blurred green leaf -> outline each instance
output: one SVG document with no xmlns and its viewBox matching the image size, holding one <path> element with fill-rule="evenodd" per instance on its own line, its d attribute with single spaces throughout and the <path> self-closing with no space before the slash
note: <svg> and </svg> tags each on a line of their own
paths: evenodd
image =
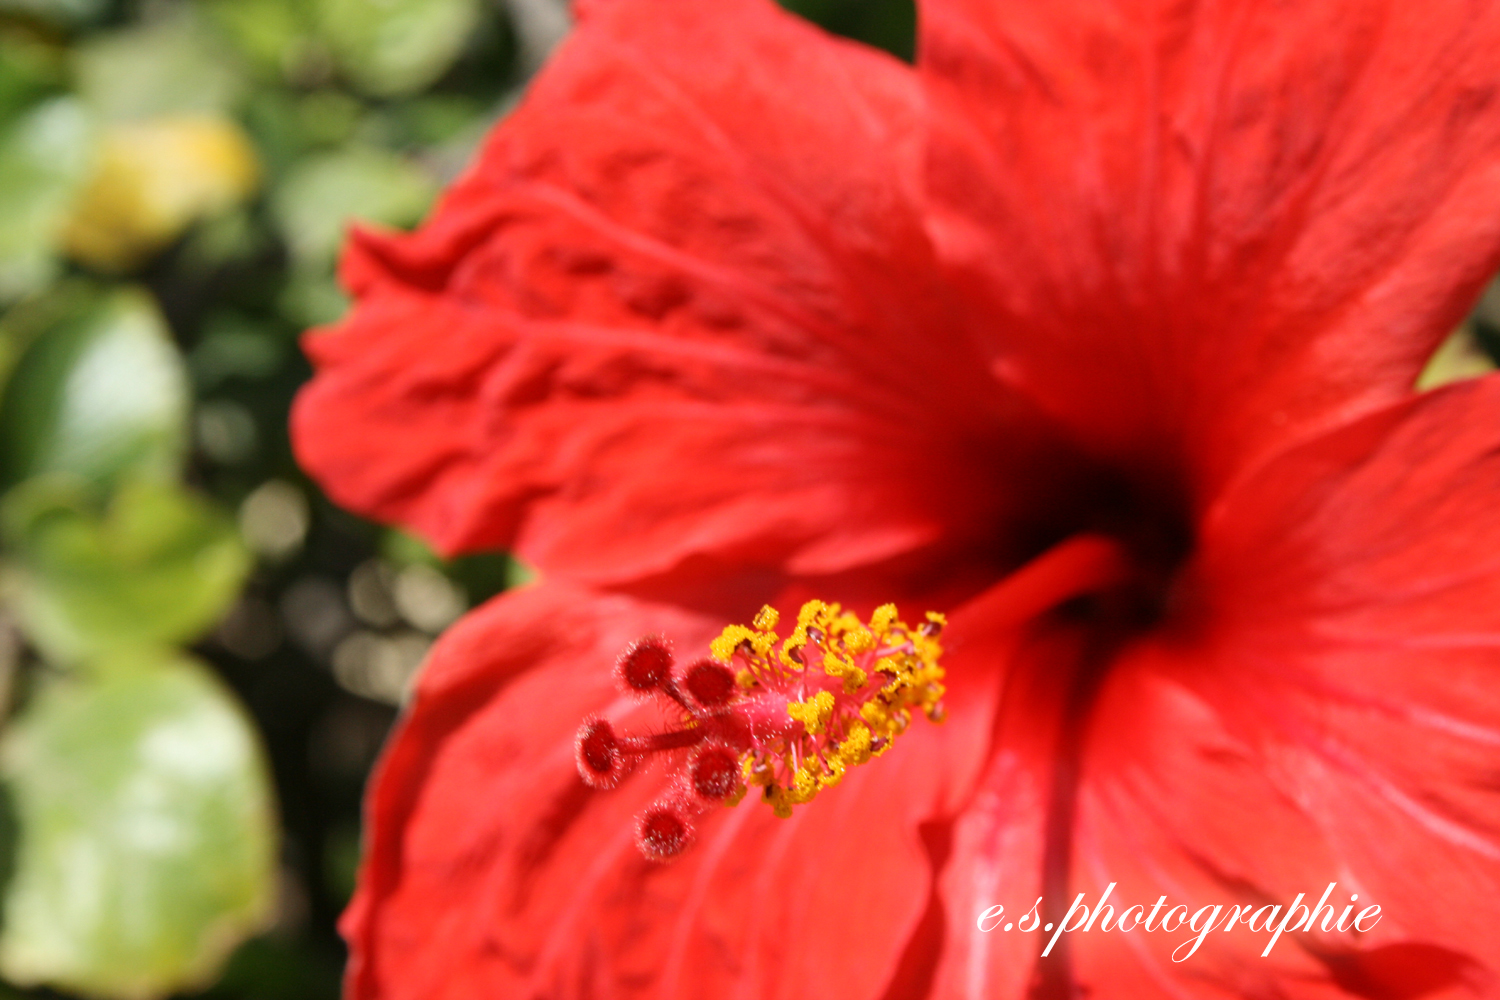
<svg viewBox="0 0 1500 1000">
<path fill-rule="evenodd" d="M 346 94 L 331 90 L 318 90 L 298 98 L 295 111 L 302 140 L 308 147 L 337 146 L 349 140 L 359 124 L 363 108 L 358 100 Z"/>
<path fill-rule="evenodd" d="M 233 955 L 219 983 L 204 995 L 205 1000 L 227 997 L 237 1000 L 308 1000 L 319 997 L 339 997 L 340 973 L 338 965 L 308 947 L 299 948 L 275 934 L 249 940 Z"/>
<path fill-rule="evenodd" d="M 238 313 L 226 311 L 210 317 L 206 320 L 203 334 L 189 355 L 189 363 L 195 385 L 201 393 L 215 388 L 229 378 L 260 379 L 272 374 L 282 363 L 286 350 L 286 340 L 266 323 L 258 322 Z"/>
<path fill-rule="evenodd" d="M 396 566 L 424 565 L 436 568 L 461 585 L 475 605 L 505 590 L 528 585 L 540 579 L 537 570 L 509 553 L 481 553 L 445 560 L 417 536 L 399 529 L 388 529 L 382 533 L 380 549 L 385 559 Z"/>
<path fill-rule="evenodd" d="M 30 15 L 49 22 L 63 24 L 73 24 L 90 21 L 99 16 L 108 7 L 108 0 L 0 0 L 0 13 Z"/>
<path fill-rule="evenodd" d="M 233 52 L 213 30 L 179 7 L 172 17 L 96 36 L 74 49 L 74 64 L 78 93 L 99 116 L 112 121 L 129 121 L 166 115 L 213 115 L 231 109 L 244 93 L 243 73 Z"/>
<path fill-rule="evenodd" d="M 493 110 L 488 103 L 470 97 L 450 95 L 426 95 L 403 102 L 392 109 L 390 115 L 396 121 L 401 137 L 412 144 L 423 147 L 430 147 L 457 140 L 478 139 L 493 122 Z"/>
<path fill-rule="evenodd" d="M 322 271 L 304 269 L 295 273 L 277 298 L 277 305 L 284 319 L 300 327 L 310 327 L 336 322 L 347 310 L 351 301 L 326 266 Z"/>
<path fill-rule="evenodd" d="M 234 702 L 199 664 L 172 654 L 137 654 L 91 677 L 73 677 L 48 683 L 6 732 L 0 748 L 0 770 L 13 797 L 20 832 L 14 877 L 7 888 L 0 944 L 0 972 L 15 983 L 54 985 L 91 996 L 129 999 L 161 996 L 210 981 L 236 943 L 265 924 L 273 898 L 275 843 L 274 809 L 256 737 Z"/>
<path fill-rule="evenodd" d="M 62 233 L 75 192 L 88 169 L 94 134 L 82 105 L 71 98 L 56 98 L 40 104 L 22 116 L 0 134 L 0 304 L 42 287 L 54 275 Z"/>
<path fill-rule="evenodd" d="M 325 90 L 300 95 L 279 89 L 263 88 L 256 93 L 246 108 L 246 119 L 262 157 L 275 175 L 285 172 L 313 150 L 341 147 L 355 134 L 364 111 L 359 101 L 346 94 Z"/>
<path fill-rule="evenodd" d="M 393 226 L 407 226 L 418 221 L 436 195 L 436 182 L 412 163 L 394 154 L 373 148 L 352 147 L 333 153 L 308 158 L 300 162 L 272 195 L 272 210 L 298 264 L 320 269 L 329 267 L 342 243 L 349 223 L 355 219 Z"/>
<path fill-rule="evenodd" d="M 0 128 L 8 127 L 12 118 L 34 102 L 60 87 L 63 82 L 63 49 L 25 32 L 8 32 L 0 24 Z"/>
<path fill-rule="evenodd" d="M 297 63 L 302 60 L 311 41 L 312 29 L 306 4 L 300 0 L 214 0 L 203 5 L 212 18 L 239 50 L 262 69 L 278 75 L 287 74 L 296 75 Z"/>
<path fill-rule="evenodd" d="M 257 216 L 244 204 L 210 215 L 189 231 L 179 260 L 185 273 L 210 277 L 217 270 L 233 264 L 252 266 L 256 257 L 271 252 L 271 238 Z"/>
<path fill-rule="evenodd" d="M 1487 353 L 1478 336 L 1477 323 L 1472 320 L 1463 324 L 1438 347 L 1417 379 L 1414 386 L 1417 391 L 1424 391 L 1454 382 L 1485 375 L 1496 370 L 1496 364 Z"/>
<path fill-rule="evenodd" d="M 75 316 L 80 304 L 72 292 L 80 286 L 74 282 L 55 286 L 46 293 L 23 300 L 0 314 L 0 402 L 3 402 L 5 387 L 12 371 L 29 346 L 45 332 Z"/>
<path fill-rule="evenodd" d="M 781 5 L 817 23 L 829 31 L 881 48 L 908 62 L 913 60 L 915 47 L 916 13 L 914 0 L 779 0 Z"/>
<path fill-rule="evenodd" d="M 155 305 L 145 292 L 124 288 L 95 298 L 78 294 L 78 308 L 64 321 L 35 339 L 17 365 L 0 409 L 0 479 L 9 484 L 43 472 L 67 472 L 105 483 L 126 472 L 176 473 L 186 444 L 189 401 L 186 367 Z"/>
<path fill-rule="evenodd" d="M 476 25 L 480 11 L 479 0 L 316 0 L 319 25 L 339 65 L 358 88 L 376 96 L 392 96 L 412 93 L 435 81 L 454 62 Z"/>
<path fill-rule="evenodd" d="M 32 642 L 56 662 L 75 663 L 95 659 L 112 650 L 191 640 L 217 620 L 236 596 L 251 563 L 231 519 L 214 506 L 168 481 L 134 480 L 120 486 L 102 517 L 92 512 L 77 482 L 42 476 L 7 493 L 0 511 L 4 539 L 12 550 L 6 578 L 18 617 Z"/>
</svg>

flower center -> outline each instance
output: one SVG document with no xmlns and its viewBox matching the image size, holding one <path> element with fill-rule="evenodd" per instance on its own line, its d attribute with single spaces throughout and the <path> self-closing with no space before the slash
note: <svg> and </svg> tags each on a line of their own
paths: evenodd
<svg viewBox="0 0 1500 1000">
<path fill-rule="evenodd" d="M 695 819 L 714 806 L 738 804 L 753 785 L 780 818 L 839 783 L 847 771 L 884 754 L 909 727 L 917 710 L 936 723 L 944 719 L 940 634 L 946 619 L 931 611 L 915 629 L 900 621 L 894 604 L 878 607 L 867 624 L 836 605 L 812 600 L 801 607 L 794 630 L 783 641 L 774 630 L 781 616 L 765 606 L 750 626 L 730 625 L 710 646 L 710 656 L 677 669 L 666 639 L 649 635 L 624 650 L 616 666 L 617 682 L 629 692 L 661 699 L 682 721 L 681 728 L 648 735 L 622 735 L 604 718 L 586 719 L 576 738 L 576 758 L 581 778 L 595 788 L 612 788 L 641 761 L 654 754 L 677 754 L 673 777 L 665 794 L 637 818 L 637 844 L 646 857 L 661 861 L 679 854 L 691 841 Z"/>
</svg>

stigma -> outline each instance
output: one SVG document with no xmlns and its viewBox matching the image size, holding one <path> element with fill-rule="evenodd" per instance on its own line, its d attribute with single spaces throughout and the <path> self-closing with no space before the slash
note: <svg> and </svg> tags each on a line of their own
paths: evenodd
<svg viewBox="0 0 1500 1000">
<path fill-rule="evenodd" d="M 892 603 L 877 608 L 867 623 L 836 605 L 814 600 L 802 605 L 791 633 L 782 639 L 776 631 L 781 615 L 767 605 L 748 626 L 731 624 L 710 644 L 708 656 L 679 665 L 665 637 L 647 635 L 624 650 L 615 667 L 617 684 L 627 693 L 659 701 L 678 725 L 660 732 L 626 735 L 602 717 L 586 719 L 575 742 L 578 771 L 587 785 L 611 789 L 649 757 L 668 760 L 667 790 L 636 819 L 636 843 L 646 858 L 668 861 L 691 843 L 697 819 L 713 807 L 736 806 L 752 792 L 782 819 L 841 781 L 849 770 L 886 754 L 920 714 L 933 722 L 944 721 L 940 636 L 946 619 L 932 611 L 914 628 L 902 622 Z"/>
</svg>

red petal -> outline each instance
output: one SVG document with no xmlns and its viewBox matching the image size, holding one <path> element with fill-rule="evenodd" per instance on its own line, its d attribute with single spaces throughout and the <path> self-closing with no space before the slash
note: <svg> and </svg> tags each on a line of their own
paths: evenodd
<svg viewBox="0 0 1500 1000">
<path fill-rule="evenodd" d="M 298 457 L 344 506 L 414 527 L 448 551 L 510 545 L 546 570 L 601 579 L 637 576 L 701 552 L 819 572 L 857 565 L 988 524 L 997 500 L 961 443 L 998 420 L 993 386 L 946 313 L 913 193 L 918 164 L 919 90 L 910 69 L 880 54 L 828 38 L 764 0 L 723 0 L 710 6 L 666 0 L 620 0 L 596 6 L 422 231 L 410 237 L 356 236 L 344 267 L 359 302 L 348 319 L 306 341 L 318 373 L 292 414 Z"/>
<path fill-rule="evenodd" d="M 661 723 L 648 708 L 616 692 L 610 667 L 619 650 L 640 634 L 665 633 L 681 651 L 704 644 L 718 628 L 678 609 L 546 583 L 505 595 L 469 616 L 441 640 L 423 676 L 415 702 L 381 764 L 369 801 L 368 847 L 359 890 L 343 925 L 353 953 L 347 988 L 350 1000 L 496 997 L 789 998 L 830 995 L 855 1000 L 880 996 L 928 902 L 931 859 L 917 826 L 929 816 L 952 809 L 981 758 L 993 691 L 992 670 L 955 669 L 953 717 L 942 728 L 919 722 L 887 756 L 858 769 L 787 821 L 753 800 L 702 816 L 693 845 L 669 865 L 646 862 L 636 850 L 635 816 L 664 790 L 664 778 L 656 767 L 640 768 L 612 792 L 591 792 L 577 779 L 573 741 L 580 719 L 596 712 L 637 731 Z"/>
<path fill-rule="evenodd" d="M 1500 424 L 1500 380 L 1488 378 L 1437 391 L 1381 413 L 1289 454 L 1226 498 L 1205 530 L 1203 575 L 1235 673 L 1258 686 L 1243 710 L 1274 725 L 1276 739 L 1298 748 L 1298 785 L 1333 851 L 1386 908 L 1385 936 L 1434 941 L 1495 965 L 1491 929 L 1500 919 L 1500 657 L 1500 521 L 1493 515 L 1500 479 L 1493 429 Z M 1237 689 L 1213 693 L 1234 699 Z"/>
<path fill-rule="evenodd" d="M 1493 428 L 1500 424 L 1500 378 L 1458 385 L 1379 413 L 1286 453 L 1226 495 L 1209 517 L 1182 593 L 1207 595 L 1206 603 L 1181 609 L 1162 632 L 1118 657 L 1090 714 L 1077 795 L 1069 898 L 1082 891 L 1090 907 L 1111 881 L 1115 911 L 1168 894 L 1170 905 L 1290 904 L 1299 892 L 1316 901 L 1331 881 L 1337 916 L 1354 893 L 1383 911 L 1372 933 L 1290 933 L 1263 959 L 1267 934 L 1214 931 L 1193 957 L 1174 963 L 1171 953 L 1194 934 L 1091 931 L 1066 935 L 1072 977 L 1091 996 L 1489 997 L 1500 982 L 1492 944 L 1500 909 L 1500 525 L 1493 512 L 1500 478 Z M 936 996 L 1021 997 L 1046 936 L 975 932 L 974 918 L 988 905 L 1028 906 L 1041 889 L 1027 878 L 1043 857 L 1039 802 L 1053 763 L 1011 720 L 985 789 L 957 828 L 955 856 L 943 880 L 950 925 L 964 929 L 948 943 Z M 1065 716 L 1061 697 L 1027 696 L 1023 721 Z M 1033 658 L 1027 673 L 1057 673 Z"/>
<path fill-rule="evenodd" d="M 920 63 L 933 100 L 934 133 L 929 174 L 937 239 L 946 257 L 960 266 L 993 337 L 994 368 L 1073 429 L 1092 449 L 1207 504 L 1224 482 L 1289 440 L 1405 394 L 1432 348 L 1458 321 L 1496 266 L 1500 238 L 1500 6 L 1465 1 L 1327 0 L 1298 4 L 1067 0 L 932 0 L 924 4 Z"/>
</svg>

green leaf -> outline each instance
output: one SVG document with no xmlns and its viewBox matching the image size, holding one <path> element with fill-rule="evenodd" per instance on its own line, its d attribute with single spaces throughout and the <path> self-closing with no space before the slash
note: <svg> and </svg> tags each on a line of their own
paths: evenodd
<svg viewBox="0 0 1500 1000">
<path fill-rule="evenodd" d="M 210 991 L 201 995 L 202 1000 L 309 1000 L 313 998 L 338 998 L 340 991 L 340 969 L 314 942 L 274 933 L 247 941 L 232 957 L 223 975 Z"/>
<path fill-rule="evenodd" d="M 14 117 L 44 96 L 61 90 L 65 82 L 63 59 L 65 50 L 55 43 L 26 32 L 0 32 L 0 127 L 8 127 Z"/>
<path fill-rule="evenodd" d="M 1418 391 L 1425 391 L 1454 382 L 1485 375 L 1496 370 L 1496 364 L 1487 354 L 1479 339 L 1473 322 L 1465 322 L 1441 344 L 1430 358 L 1413 386 Z"/>
<path fill-rule="evenodd" d="M 74 56 L 78 93 L 106 121 L 127 121 L 170 115 L 196 114 L 215 115 L 231 109 L 244 94 L 245 79 L 232 50 L 215 32 L 185 11 L 168 18 L 96 36 L 78 47 Z"/>
<path fill-rule="evenodd" d="M 343 241 L 348 224 L 355 219 L 403 227 L 418 221 L 436 194 L 435 181 L 411 163 L 391 153 L 371 148 L 351 147 L 334 153 L 303 159 L 273 194 L 272 207 L 277 221 L 299 264 L 319 269 L 329 266 Z"/>
<path fill-rule="evenodd" d="M 273 895 L 276 840 L 273 802 L 256 736 L 237 705 L 202 665 L 173 654 L 137 654 L 89 677 L 71 677 L 45 685 L 0 742 L 0 770 L 13 800 L 19 832 L 14 874 L 6 892 L 0 944 L 0 974 L 21 985 L 45 984 L 90 996 L 131 1000 L 161 996 L 210 982 L 233 947 L 267 922 Z"/>
<path fill-rule="evenodd" d="M 189 364 L 195 384 L 200 392 L 210 391 L 230 378 L 263 379 L 274 373 L 284 360 L 287 342 L 272 326 L 226 309 L 205 319 L 203 334 L 189 356 Z"/>
<path fill-rule="evenodd" d="M 51 23 L 74 24 L 92 20 L 100 15 L 108 5 L 106 0 L 0 0 L 0 14 L 11 14 L 30 15 Z"/>
<path fill-rule="evenodd" d="M 263 72 L 279 76 L 295 68 L 311 42 L 311 24 L 302 0 L 212 0 L 204 5 L 210 16 L 241 52 L 251 59 Z"/>
<path fill-rule="evenodd" d="M 0 481 L 10 484 L 37 473 L 66 472 L 106 484 L 127 472 L 175 475 L 186 446 L 189 391 L 185 365 L 150 297 L 141 291 L 124 289 L 98 296 L 81 295 L 74 287 L 78 301 L 57 324 L 33 340 L 15 368 L 0 409 Z"/>
<path fill-rule="evenodd" d="M 30 639 L 54 661 L 72 663 L 95 660 L 109 651 L 181 642 L 195 638 L 219 618 L 236 595 L 252 563 L 229 516 L 172 482 L 141 479 L 122 484 L 102 518 L 91 510 L 76 481 L 42 477 L 29 481 L 6 496 L 0 514 L 4 540 L 12 549 L 6 580 L 14 609 Z"/>
<path fill-rule="evenodd" d="M 476 25 L 480 11 L 479 0 L 317 0 L 318 24 L 341 68 L 357 87 L 378 97 L 415 93 L 437 80 L 456 59 Z"/>
<path fill-rule="evenodd" d="M 43 286 L 56 272 L 59 245 L 72 200 L 89 164 L 94 134 L 82 104 L 70 98 L 57 98 L 42 103 L 21 116 L 0 135 L 0 305 Z"/>
<path fill-rule="evenodd" d="M 879 47 L 908 62 L 913 61 L 916 27 L 916 10 L 913 0 L 779 0 L 783 6 L 812 20 L 831 32 Z"/>
</svg>

